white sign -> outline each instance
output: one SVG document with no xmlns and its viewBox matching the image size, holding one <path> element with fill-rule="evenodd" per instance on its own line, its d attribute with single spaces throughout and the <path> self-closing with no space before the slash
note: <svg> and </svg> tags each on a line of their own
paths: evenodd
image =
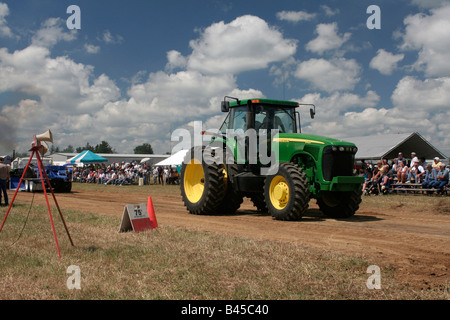
<svg viewBox="0 0 450 320">
<path fill-rule="evenodd" d="M 124 209 L 122 220 L 119 232 L 123 232 L 132 231 L 138 232 L 153 229 L 153 226 L 149 217 L 146 204 L 132 204 L 130 205 L 126 205 Z"/>
</svg>

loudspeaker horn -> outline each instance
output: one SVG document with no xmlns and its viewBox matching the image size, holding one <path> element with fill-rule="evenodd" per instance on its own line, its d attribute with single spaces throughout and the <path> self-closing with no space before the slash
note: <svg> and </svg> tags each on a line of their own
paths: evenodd
<svg viewBox="0 0 450 320">
<path fill-rule="evenodd" d="M 37 141 L 41 141 L 39 142 L 46 141 L 52 143 L 53 143 L 53 141 L 52 132 L 49 130 L 44 133 L 37 135 L 36 136 Z"/>
<path fill-rule="evenodd" d="M 39 152 L 43 158 L 44 156 L 48 151 L 49 149 L 47 143 L 46 143 L 42 141 L 41 143 L 40 141 L 40 143 L 42 147 L 40 149 L 39 147 Z"/>
</svg>

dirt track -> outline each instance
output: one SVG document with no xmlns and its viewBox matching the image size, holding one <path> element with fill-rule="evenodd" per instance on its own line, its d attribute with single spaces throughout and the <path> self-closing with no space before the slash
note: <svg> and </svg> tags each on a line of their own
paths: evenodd
<svg viewBox="0 0 450 320">
<path fill-rule="evenodd" d="M 450 248 L 450 217 L 449 213 L 439 214 L 432 212 L 433 208 L 428 212 L 419 212 L 402 205 L 389 210 L 376 208 L 364 205 L 352 219 L 340 220 L 327 218 L 319 211 L 315 201 L 311 201 L 310 208 L 302 221 L 296 222 L 275 221 L 270 216 L 258 214 L 250 201 L 246 199 L 237 214 L 228 216 L 196 216 L 188 213 L 182 203 L 180 196 L 172 190 L 172 194 L 150 193 L 118 193 L 117 186 L 105 186 L 104 191 L 94 193 L 80 190 L 67 194 L 57 194 L 57 199 L 61 208 L 117 216 L 119 226 L 125 204 L 147 203 L 148 195 L 152 197 L 158 223 L 162 227 L 166 225 L 176 226 L 255 239 L 264 239 L 294 242 L 299 244 L 352 255 L 362 255 L 371 263 L 379 266 L 383 273 L 383 268 L 393 269 L 397 280 L 418 290 L 449 286 Z M 26 202 L 31 198 L 31 194 L 21 193 L 19 198 Z M 44 203 L 43 194 L 34 197 L 35 202 Z M 446 198 L 442 203 L 448 207 L 449 202 Z"/>
</svg>

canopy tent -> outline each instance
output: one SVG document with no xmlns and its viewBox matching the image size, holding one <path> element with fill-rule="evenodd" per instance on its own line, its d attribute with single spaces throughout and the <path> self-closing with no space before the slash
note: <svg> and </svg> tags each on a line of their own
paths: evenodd
<svg viewBox="0 0 450 320">
<path fill-rule="evenodd" d="M 188 150 L 181 150 L 179 151 L 168 158 L 155 164 L 155 166 L 175 166 L 182 165 L 182 163 L 184 159 L 186 154 L 187 154 Z"/>
<path fill-rule="evenodd" d="M 78 164 L 83 163 L 83 164 L 88 163 L 96 163 L 105 162 L 109 161 L 107 159 L 100 156 L 89 150 L 85 150 L 79 154 L 67 160 L 66 159 L 66 163 L 74 164 Z"/>
<path fill-rule="evenodd" d="M 355 158 L 358 160 L 378 160 L 384 157 L 391 160 L 397 157 L 399 152 L 402 152 L 406 158 L 410 157 L 411 152 L 415 152 L 419 158 L 423 157 L 428 160 L 438 156 L 441 159 L 446 159 L 447 157 L 437 149 L 417 132 L 413 133 L 399 134 L 387 134 L 348 138 L 350 139 L 342 139 L 347 140 L 355 144 L 358 148 Z"/>
</svg>

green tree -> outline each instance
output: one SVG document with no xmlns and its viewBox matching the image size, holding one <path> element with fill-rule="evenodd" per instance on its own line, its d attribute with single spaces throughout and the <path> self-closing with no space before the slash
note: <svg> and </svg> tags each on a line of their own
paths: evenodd
<svg viewBox="0 0 450 320">
<path fill-rule="evenodd" d="M 94 147 L 89 144 L 89 143 L 88 141 L 85 147 L 78 147 L 76 148 L 76 152 L 79 153 L 85 150 L 89 150 L 94 152 Z"/>
<path fill-rule="evenodd" d="M 142 144 L 144 145 L 140 145 L 134 148 L 134 154 L 152 154 L 154 153 L 152 148 L 150 144 L 146 143 Z"/>
<path fill-rule="evenodd" d="M 105 153 L 110 154 L 115 153 L 115 150 L 113 150 L 109 143 L 105 141 L 102 141 L 99 145 L 98 143 L 94 149 L 94 152 L 97 153 Z"/>
<path fill-rule="evenodd" d="M 75 151 L 74 147 L 72 145 L 68 145 L 68 146 L 60 152 L 65 153 L 74 153 Z"/>
</svg>

